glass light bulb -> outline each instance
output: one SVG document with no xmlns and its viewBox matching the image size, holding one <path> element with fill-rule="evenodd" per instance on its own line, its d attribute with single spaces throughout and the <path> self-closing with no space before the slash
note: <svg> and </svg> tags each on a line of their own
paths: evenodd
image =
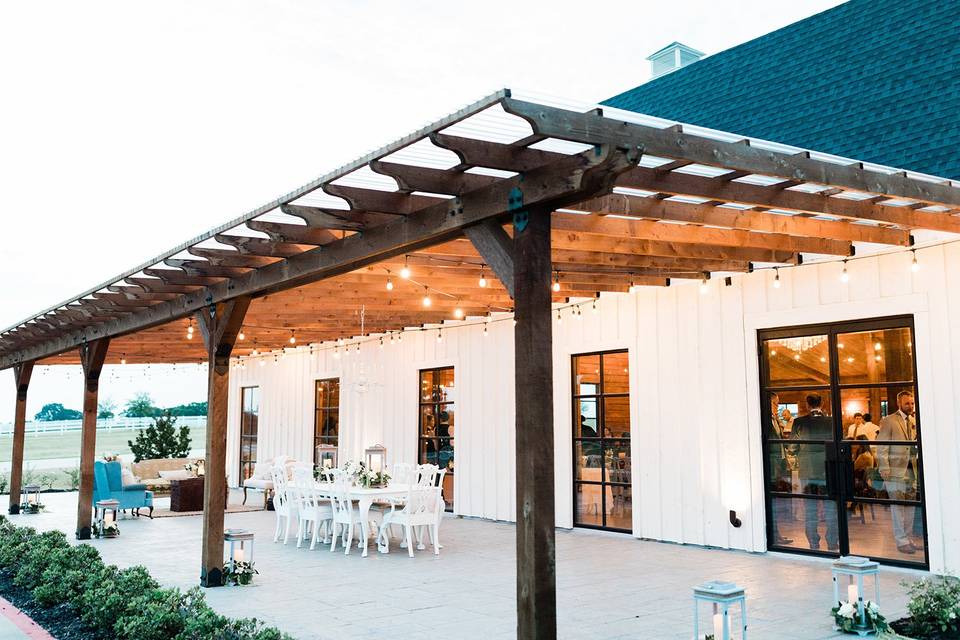
<svg viewBox="0 0 960 640">
<path fill-rule="evenodd" d="M 560 283 L 557 281 L 555 281 L 552 286 L 552 290 L 555 292 L 559 292 L 560 290 Z"/>
<path fill-rule="evenodd" d="M 409 279 L 411 274 L 410 269 L 405 265 L 401 270 L 400 272 L 400 276 L 404 279 Z"/>
<path fill-rule="evenodd" d="M 425 295 L 422 302 L 424 307 L 430 307 L 432 303 L 432 301 L 429 295 Z"/>
<path fill-rule="evenodd" d="M 386 283 L 386 289 L 389 291 L 394 289 L 394 285 L 391 278 L 390 280 L 389 277 Z"/>
<path fill-rule="evenodd" d="M 485 277 L 481 276 L 478 282 L 478 286 L 484 289 L 487 285 L 487 281 Z"/>
<path fill-rule="evenodd" d="M 454 314 L 455 318 L 459 319 L 463 317 L 464 313 L 462 309 L 458 307 L 454 310 Z"/>
</svg>

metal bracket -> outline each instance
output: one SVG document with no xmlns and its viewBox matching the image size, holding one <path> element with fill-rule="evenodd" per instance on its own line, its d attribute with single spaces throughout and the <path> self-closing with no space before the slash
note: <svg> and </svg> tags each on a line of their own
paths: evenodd
<svg viewBox="0 0 960 640">
<path fill-rule="evenodd" d="M 523 193 L 518 187 L 514 187 L 509 193 L 507 210 L 513 214 L 513 223 L 517 232 L 522 232 L 526 227 L 529 220 L 529 216 L 527 211 L 523 209 Z"/>
</svg>

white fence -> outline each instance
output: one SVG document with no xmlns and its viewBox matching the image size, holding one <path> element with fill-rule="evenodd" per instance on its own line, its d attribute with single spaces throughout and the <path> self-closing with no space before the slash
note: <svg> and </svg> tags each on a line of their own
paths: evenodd
<svg viewBox="0 0 960 640">
<path fill-rule="evenodd" d="M 79 431 L 82 426 L 82 420 L 67 420 L 63 421 L 30 421 L 26 423 L 26 435 L 44 433 L 61 433 Z M 97 419 L 97 430 L 136 430 L 150 426 L 153 422 L 152 418 L 139 418 L 120 417 L 108 419 Z M 176 426 L 201 427 L 206 427 L 206 416 L 196 416 L 184 417 L 177 417 Z M 6 436 L 12 434 L 13 424 L 9 423 L 0 423 L 0 436 Z"/>
</svg>

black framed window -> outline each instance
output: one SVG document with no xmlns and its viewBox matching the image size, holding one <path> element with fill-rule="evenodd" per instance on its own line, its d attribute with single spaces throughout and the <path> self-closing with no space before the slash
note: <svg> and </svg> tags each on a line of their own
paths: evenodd
<svg viewBox="0 0 960 640">
<path fill-rule="evenodd" d="M 448 507 L 452 510 L 455 463 L 455 374 L 453 366 L 420 370 L 419 395 L 419 416 L 418 459 L 421 464 L 434 464 L 447 471 L 444 480 L 443 494 Z"/>
<path fill-rule="evenodd" d="M 319 379 L 315 384 L 315 417 L 314 440 L 314 464 L 320 464 L 318 457 L 318 445 L 330 445 L 337 446 L 339 442 L 339 411 L 340 383 L 339 378 Z"/>
<path fill-rule="evenodd" d="M 240 428 L 240 479 L 241 483 L 252 476 L 257 457 L 258 418 L 259 410 L 259 387 L 242 387 L 241 392 L 241 402 L 242 406 Z"/>
<path fill-rule="evenodd" d="M 573 415 L 574 521 L 577 526 L 632 531 L 632 501 L 629 376 L 629 363 L 628 352 L 624 350 L 573 355 L 572 359 Z"/>
<path fill-rule="evenodd" d="M 764 330 L 759 335 L 768 544 L 771 548 L 833 556 L 852 554 L 898 564 L 927 567 L 927 553 L 920 430 L 920 412 L 917 400 L 913 318 L 909 316 Z"/>
</svg>

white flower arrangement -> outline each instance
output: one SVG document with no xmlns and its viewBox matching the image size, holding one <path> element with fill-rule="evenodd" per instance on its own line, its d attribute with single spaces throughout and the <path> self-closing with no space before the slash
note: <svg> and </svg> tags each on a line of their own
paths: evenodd
<svg viewBox="0 0 960 640">
<path fill-rule="evenodd" d="M 846 633 L 856 633 L 863 630 L 869 630 L 877 633 L 886 631 L 890 628 L 885 619 L 880 613 L 879 605 L 867 599 L 864 603 L 863 621 L 856 602 L 840 601 L 837 606 L 833 607 L 831 612 L 834 617 L 835 624 L 837 629 Z"/>
<path fill-rule="evenodd" d="M 349 460 L 342 467 L 342 471 L 347 475 L 353 478 L 356 484 L 366 488 L 373 487 L 386 486 L 390 480 L 390 476 L 383 471 L 377 472 L 367 468 L 365 462 Z"/>
</svg>

